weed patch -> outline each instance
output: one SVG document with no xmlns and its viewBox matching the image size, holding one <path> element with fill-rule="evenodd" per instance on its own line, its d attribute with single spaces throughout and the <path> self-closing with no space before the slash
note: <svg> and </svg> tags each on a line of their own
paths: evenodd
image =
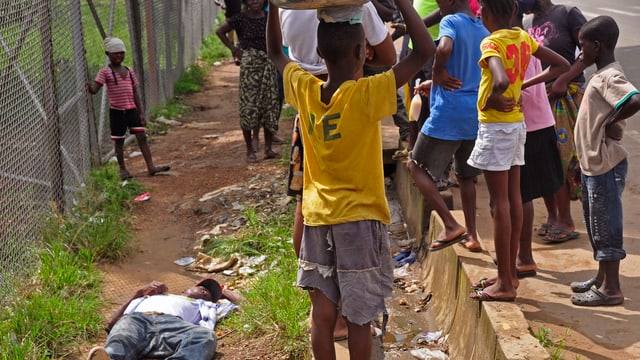
<svg viewBox="0 0 640 360">
<path fill-rule="evenodd" d="M 215 239 L 209 243 L 208 253 L 214 256 L 224 256 L 236 253 L 248 255 L 267 255 L 266 268 L 248 282 L 248 288 L 242 291 L 246 298 L 242 305 L 243 311 L 225 320 L 221 325 L 222 332 L 228 331 L 241 333 L 246 340 L 260 336 L 271 336 L 276 340 L 275 351 L 285 351 L 289 359 L 308 359 L 308 319 L 310 303 L 307 293 L 295 286 L 297 270 L 297 260 L 290 241 L 294 210 L 293 206 L 284 214 L 278 215 L 258 213 L 253 209 L 247 210 L 244 215 L 247 219 L 247 224 L 242 232 L 233 237 Z"/>
<path fill-rule="evenodd" d="M 63 215 L 53 212 L 43 229 L 41 244 L 33 252 L 39 265 L 36 275 L 32 278 L 24 278 L 20 283 L 16 283 L 16 295 L 2 304 L 3 310 L 0 314 L 0 347 L 3 359 L 34 359 L 65 358 L 78 342 L 94 338 L 99 334 L 102 320 L 100 311 L 103 305 L 101 294 L 101 273 L 94 267 L 94 263 L 102 260 L 115 261 L 124 256 L 130 247 L 128 212 L 134 195 L 142 190 L 142 186 L 134 182 L 120 183 L 116 165 L 110 164 L 91 172 L 85 188 L 72 209 Z"/>
</svg>

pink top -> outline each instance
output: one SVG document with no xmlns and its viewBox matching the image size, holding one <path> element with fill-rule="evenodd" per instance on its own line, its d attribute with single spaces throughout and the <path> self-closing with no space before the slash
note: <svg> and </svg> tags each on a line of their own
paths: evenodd
<svg viewBox="0 0 640 360">
<path fill-rule="evenodd" d="M 522 104 L 521 109 L 524 115 L 526 128 L 527 132 L 535 131 L 555 125 L 555 121 L 548 98 L 545 85 L 544 83 L 540 83 L 523 90 L 522 91 L 521 100 Z M 525 80 L 531 78 L 543 71 L 540 60 L 533 56 L 531 56 L 528 68 L 525 74 Z"/>
<path fill-rule="evenodd" d="M 480 8 L 479 4 L 477 0 L 469 0 L 469 4 L 471 8 L 471 9 L 475 16 L 479 17 L 481 16 L 480 12 Z"/>
<path fill-rule="evenodd" d="M 107 95 L 110 104 L 110 108 L 120 110 L 137 109 L 134 98 L 134 88 L 138 86 L 138 81 L 132 69 L 127 68 L 128 70 L 128 75 L 124 78 L 107 66 L 101 69 L 96 76 L 95 81 L 97 83 L 107 87 Z M 116 78 L 117 76 L 117 85 L 116 82 Z"/>
</svg>

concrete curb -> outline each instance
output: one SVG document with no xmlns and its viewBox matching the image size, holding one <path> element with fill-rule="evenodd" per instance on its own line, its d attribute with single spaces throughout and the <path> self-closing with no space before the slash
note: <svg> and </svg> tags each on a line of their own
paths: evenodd
<svg viewBox="0 0 640 360">
<path fill-rule="evenodd" d="M 550 355 L 530 333 L 528 324 L 518 303 L 492 302 L 479 302 L 468 298 L 471 283 L 485 273 L 488 266 L 494 266 L 486 253 L 470 253 L 461 246 L 453 246 L 435 253 L 425 252 L 427 245 L 439 234 L 443 227 L 440 219 L 434 212 L 429 219 L 429 223 L 425 225 L 426 215 L 432 212 L 423 200 L 406 167 L 399 163 L 396 169 L 395 185 L 411 236 L 422 240 L 417 246 L 421 259 L 424 290 L 433 294 L 430 305 L 437 324 L 448 335 L 449 353 L 451 359 L 550 359 Z M 452 211 L 459 223 L 464 224 L 464 217 L 462 211 Z M 448 203 L 452 204 L 451 193 L 442 193 Z M 427 227 L 429 232 L 426 237 L 421 236 Z"/>
</svg>

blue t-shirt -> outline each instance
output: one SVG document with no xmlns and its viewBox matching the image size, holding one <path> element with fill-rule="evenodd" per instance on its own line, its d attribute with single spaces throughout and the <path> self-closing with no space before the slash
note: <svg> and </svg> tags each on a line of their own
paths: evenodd
<svg viewBox="0 0 640 360">
<path fill-rule="evenodd" d="M 445 66 L 450 75 L 462 81 L 462 88 L 450 92 L 437 84 L 432 87 L 430 101 L 430 116 L 426 121 L 421 130 L 425 135 L 444 140 L 473 140 L 477 138 L 478 123 L 477 102 L 479 85 L 481 77 L 481 70 L 477 63 L 481 56 L 480 43 L 489 33 L 479 18 L 472 17 L 462 13 L 457 13 L 446 16 L 441 20 L 439 38 L 448 37 L 452 39 L 454 43 L 451 55 Z"/>
</svg>

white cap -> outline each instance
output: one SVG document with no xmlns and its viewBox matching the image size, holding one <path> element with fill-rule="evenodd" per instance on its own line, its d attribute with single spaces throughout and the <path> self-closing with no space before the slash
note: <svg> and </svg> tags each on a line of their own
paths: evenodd
<svg viewBox="0 0 640 360">
<path fill-rule="evenodd" d="M 118 38 L 114 38 L 108 37 L 103 40 L 106 52 L 113 53 L 121 52 L 125 52 L 126 50 L 125 46 L 122 40 Z"/>
</svg>

